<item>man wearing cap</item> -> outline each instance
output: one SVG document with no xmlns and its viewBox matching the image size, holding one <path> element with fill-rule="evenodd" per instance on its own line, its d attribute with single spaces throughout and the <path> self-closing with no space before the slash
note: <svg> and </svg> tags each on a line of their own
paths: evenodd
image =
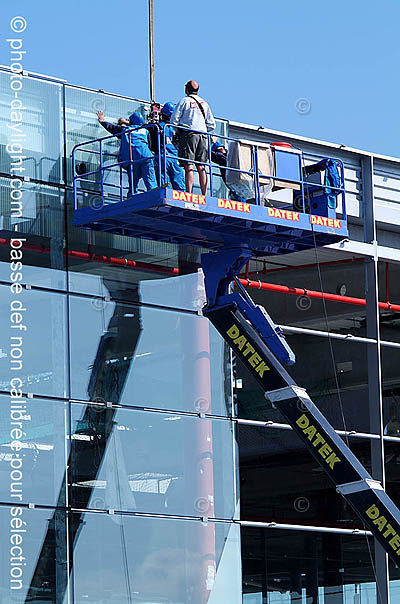
<svg viewBox="0 0 400 604">
<path fill-rule="evenodd" d="M 141 127 L 143 124 L 143 118 L 139 112 L 134 112 L 129 118 L 129 122 L 123 118 L 118 119 L 118 124 L 113 124 L 104 120 L 104 112 L 98 110 L 97 114 L 99 123 L 110 133 L 120 138 L 120 148 L 118 157 L 118 161 L 126 171 L 128 175 L 129 186 L 128 191 L 128 197 L 131 197 L 133 193 L 136 193 L 138 182 L 142 178 L 147 190 L 149 190 L 157 187 L 154 166 L 153 154 L 149 147 L 149 133 L 147 129 Z"/>
<path fill-rule="evenodd" d="M 165 164 L 161 160 L 161 173 L 165 170 L 165 175 L 171 184 L 173 189 L 183 191 L 185 190 L 185 183 L 184 172 L 177 159 L 178 153 L 177 147 L 176 132 L 175 128 L 170 125 L 170 119 L 175 107 L 174 103 L 170 102 L 166 102 L 161 109 L 160 120 L 158 126 L 161 130 L 160 142 L 162 150 L 165 143 Z M 158 154 L 158 136 L 153 136 L 153 144 L 152 149 L 157 156 Z M 159 173 L 157 169 L 157 179 L 159 179 Z M 155 125 L 151 125 L 151 126 L 156 127 Z"/>
<path fill-rule="evenodd" d="M 232 185 L 227 182 L 227 151 L 224 145 L 217 140 L 213 137 L 214 141 L 211 148 L 211 157 L 212 161 L 220 166 L 220 171 L 221 177 L 224 183 L 227 187 L 229 192 L 230 199 L 241 202 L 246 202 L 247 198 L 241 196 L 237 193 Z"/>
<path fill-rule="evenodd" d="M 208 144 L 207 137 L 201 132 L 211 132 L 215 127 L 215 121 L 208 103 L 198 95 L 199 85 L 196 81 L 191 80 L 186 83 L 185 88 L 186 96 L 181 99 L 177 104 L 170 120 L 170 125 L 182 127 L 178 130 L 178 154 L 181 159 L 180 163 L 184 166 L 185 174 L 186 191 L 191 193 L 194 181 L 194 171 L 193 164 L 190 160 L 201 163 L 196 163 L 196 167 L 199 175 L 199 181 L 202 194 L 206 196 L 207 188 L 207 175 L 204 164 L 200 162 L 208 162 Z"/>
</svg>

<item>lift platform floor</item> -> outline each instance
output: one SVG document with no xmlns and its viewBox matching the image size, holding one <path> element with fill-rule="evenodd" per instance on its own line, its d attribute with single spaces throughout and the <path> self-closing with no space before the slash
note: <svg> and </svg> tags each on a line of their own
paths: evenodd
<svg viewBox="0 0 400 604">
<path fill-rule="evenodd" d="M 238 246 L 249 247 L 255 255 L 282 254 L 313 248 L 315 244 L 319 247 L 339 241 L 347 237 L 347 223 L 341 219 L 317 216 L 286 209 L 282 209 L 187 193 L 166 188 L 158 188 L 147 192 L 137 194 L 123 201 L 111 202 L 100 207 L 85 207 L 75 210 L 73 225 L 93 230 L 158 241 L 189 245 L 216 250 L 225 247 Z M 78 196 L 84 198 L 85 193 L 81 191 Z"/>
</svg>

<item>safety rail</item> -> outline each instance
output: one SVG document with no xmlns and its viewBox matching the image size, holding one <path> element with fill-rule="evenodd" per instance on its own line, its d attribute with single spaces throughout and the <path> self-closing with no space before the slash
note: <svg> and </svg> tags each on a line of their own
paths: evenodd
<svg viewBox="0 0 400 604">
<path fill-rule="evenodd" d="M 144 126 L 126 127 L 125 132 L 129 137 L 129 148 L 131 148 L 131 134 L 140 128 L 153 129 L 156 135 L 158 153 L 149 158 L 122 160 L 107 163 L 108 158 L 116 159 L 117 154 L 104 150 L 108 143 L 119 139 L 121 135 L 110 135 L 76 144 L 72 151 L 73 175 L 73 183 L 75 210 L 79 208 L 78 193 L 101 196 L 101 205 L 124 200 L 125 191 L 136 193 L 132 184 L 132 176 L 135 168 L 144 162 L 153 162 L 159 187 L 168 187 L 167 167 L 167 159 L 204 166 L 209 179 L 207 195 L 215 196 L 215 177 L 222 179 L 229 195 L 232 190 L 227 182 L 227 176 L 236 173 L 250 177 L 251 189 L 254 194 L 247 200 L 257 205 L 265 205 L 267 197 L 263 195 L 261 188 L 267 183 L 272 183 L 271 189 L 279 183 L 279 188 L 283 190 L 285 183 L 290 188 L 297 186 L 299 190 L 296 197 L 297 210 L 304 213 L 313 213 L 309 198 L 317 193 L 334 195 L 337 199 L 341 195 L 341 215 L 346 221 L 345 187 L 344 180 L 344 166 L 342 160 L 323 156 L 312 155 L 317 163 L 331 158 L 337 167 L 339 178 L 339 187 L 321 182 L 313 182 L 308 178 L 303 151 L 293 148 L 277 147 L 272 145 L 191 130 L 207 138 L 208 160 L 204 162 L 189 160 L 168 152 L 166 137 L 166 127 L 162 128 L 155 124 L 149 124 Z M 225 147 L 234 144 L 250 146 L 251 168 L 247 171 L 227 163 L 226 167 L 212 161 L 212 148 L 214 138 Z M 295 154 L 297 158 L 299 178 L 291 178 L 276 172 L 272 155 L 272 148 L 274 152 Z M 270 173 L 263 173 L 260 168 L 260 151 L 264 152 L 269 149 L 271 154 Z M 88 155 L 89 161 L 80 161 L 76 158 L 80 152 Z M 123 184 L 123 170 L 127 173 L 129 186 Z M 176 133 L 187 128 L 173 126 Z M 93 165 L 94 169 L 85 170 L 87 165 Z M 281 205 L 281 208 L 290 206 L 294 204 Z M 225 178 L 221 177 L 224 170 Z M 307 158 L 312 157 L 307 152 Z M 95 150 L 89 147 L 96 146 Z M 117 172 L 118 178 L 114 178 Z"/>
</svg>

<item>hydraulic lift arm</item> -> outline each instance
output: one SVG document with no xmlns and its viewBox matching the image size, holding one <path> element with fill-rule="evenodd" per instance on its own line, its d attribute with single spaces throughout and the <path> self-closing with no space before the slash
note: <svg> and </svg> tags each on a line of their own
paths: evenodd
<svg viewBox="0 0 400 604">
<path fill-rule="evenodd" d="M 244 265 L 251 258 L 251 251 L 245 248 L 237 248 L 202 255 L 202 264 L 205 275 L 207 302 L 203 312 L 264 389 L 266 398 L 277 407 L 301 439 L 306 447 L 335 485 L 337 490 L 351 506 L 381 544 L 395 564 L 400 565 L 400 511 L 388 496 L 379 482 L 374 480 L 311 400 L 306 391 L 295 383 L 281 363 L 293 364 L 294 356 L 284 337 L 263 308 L 256 306 L 246 293 L 228 293 L 229 286 Z"/>
</svg>

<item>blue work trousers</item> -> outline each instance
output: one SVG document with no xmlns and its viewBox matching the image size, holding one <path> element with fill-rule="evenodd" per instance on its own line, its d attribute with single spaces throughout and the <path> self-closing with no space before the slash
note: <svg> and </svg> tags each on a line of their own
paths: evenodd
<svg viewBox="0 0 400 604">
<path fill-rule="evenodd" d="M 185 183 L 184 170 L 179 164 L 178 160 L 172 157 L 167 157 L 165 160 L 165 169 L 166 173 L 165 175 L 174 190 L 178 190 L 185 191 L 186 188 Z M 163 171 L 164 167 L 163 163 L 163 159 L 161 159 L 161 177 L 163 177 Z M 160 161 L 158 158 L 157 163 L 157 180 L 159 180 L 159 171 L 158 166 Z"/>
<path fill-rule="evenodd" d="M 143 179 L 147 191 L 157 187 L 157 182 L 155 173 L 153 155 L 144 157 L 136 153 L 132 153 L 132 159 L 133 163 L 126 161 L 121 162 L 122 166 L 127 173 L 129 186 L 128 187 L 128 197 L 130 197 L 137 192 L 138 183 L 140 179 Z"/>
</svg>

